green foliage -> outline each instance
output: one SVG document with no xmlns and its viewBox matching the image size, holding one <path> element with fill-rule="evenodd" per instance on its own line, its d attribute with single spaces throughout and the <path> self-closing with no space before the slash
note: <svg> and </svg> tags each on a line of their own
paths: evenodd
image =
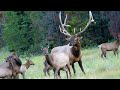
<svg viewBox="0 0 120 90">
<path fill-rule="evenodd" d="M 4 34 L 4 38 L 6 42 L 6 43 L 8 46 L 9 50 L 15 50 L 16 52 L 20 52 L 24 53 L 26 51 L 30 48 L 30 46 L 34 44 L 33 38 L 34 34 L 34 30 L 33 32 L 31 25 L 31 21 L 28 16 L 26 12 L 19 11 L 13 12 L 15 11 L 6 11 L 5 14 L 6 18 L 6 22 L 3 34 Z"/>
<path fill-rule="evenodd" d="M 5 11 L 5 24 L 3 32 L 3 39 L 5 40 L 7 47 L 8 45 L 9 50 L 14 50 L 22 54 L 25 53 L 29 55 L 30 54 L 36 55 L 41 53 L 41 47 L 46 47 L 49 43 L 50 50 L 56 46 L 68 44 L 67 43 L 65 39 L 66 36 L 60 33 L 59 30 L 59 24 L 60 24 L 58 16 L 59 12 L 55 11 Z M 93 24 L 80 36 L 83 36 L 83 38 L 81 41 L 81 46 L 84 48 L 96 46 L 104 42 L 107 42 L 112 39 L 109 32 L 109 20 L 104 15 L 104 11 L 92 11 L 94 19 L 95 19 L 97 25 Z M 83 29 L 86 25 L 88 21 L 89 17 L 88 11 L 64 11 L 61 13 L 64 13 L 62 17 L 64 17 L 66 13 L 67 14 L 68 14 L 67 24 L 71 25 L 71 27 L 67 28 L 67 29 L 70 34 L 74 34 L 74 27 L 76 30 L 75 34 L 76 32 L 77 34 L 80 30 L 80 27 L 83 31 Z"/>
</svg>

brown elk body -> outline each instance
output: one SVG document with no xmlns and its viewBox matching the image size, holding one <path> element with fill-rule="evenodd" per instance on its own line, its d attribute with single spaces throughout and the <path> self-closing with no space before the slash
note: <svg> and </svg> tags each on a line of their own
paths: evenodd
<svg viewBox="0 0 120 90">
<path fill-rule="evenodd" d="M 13 53 L 13 54 L 9 56 L 6 58 L 6 62 L 13 61 L 12 63 L 14 72 L 16 74 L 12 77 L 15 79 L 19 79 L 19 71 L 22 64 L 21 60 L 20 59 L 16 53 Z M 16 75 L 16 76 L 15 77 L 15 75 Z"/>
<path fill-rule="evenodd" d="M 104 43 L 98 46 L 101 50 L 102 52 L 101 56 L 103 59 L 103 57 L 107 58 L 106 55 L 108 50 L 109 51 L 113 51 L 114 55 L 117 55 L 118 57 L 118 50 L 120 43 L 120 35 L 117 36 L 117 41 L 110 43 Z"/>
<path fill-rule="evenodd" d="M 62 13 L 59 13 L 59 17 L 61 25 L 60 27 L 59 25 L 60 31 L 60 32 L 67 36 L 68 38 L 65 39 L 69 41 L 69 44 L 68 45 L 60 46 L 56 47 L 51 50 L 51 54 L 54 53 L 65 53 L 69 58 L 70 63 L 72 66 L 74 73 L 75 75 L 76 72 L 74 67 L 74 63 L 77 62 L 78 62 L 79 65 L 83 73 L 85 74 L 83 67 L 81 57 L 82 59 L 81 49 L 80 42 L 81 38 L 79 36 L 87 29 L 89 25 L 93 22 L 95 23 L 95 22 L 92 15 L 91 11 L 89 11 L 89 21 L 84 29 L 80 32 L 74 35 L 70 35 L 65 28 L 65 26 L 69 26 L 71 25 L 66 25 L 67 15 L 66 16 L 64 23 L 65 24 L 62 23 L 61 14 Z"/>
<path fill-rule="evenodd" d="M 9 66 L 7 67 L 0 67 L 0 78 L 5 79 L 12 79 L 13 73 L 13 66 L 11 62 L 11 61 L 8 62 Z"/>
<path fill-rule="evenodd" d="M 60 74 L 60 70 L 62 70 L 66 71 L 67 79 L 68 77 L 68 72 L 69 70 L 70 79 L 71 77 L 70 64 L 68 55 L 67 55 L 64 53 L 59 52 L 61 53 L 56 52 L 58 53 L 55 52 L 53 53 L 48 54 L 50 55 L 46 55 L 46 60 L 48 64 L 52 67 L 53 67 L 54 73 L 54 78 L 58 79 L 59 77 L 60 79 L 59 72 Z M 67 66 L 67 71 L 66 69 Z"/>
<path fill-rule="evenodd" d="M 55 71 L 53 67 L 49 65 L 47 61 L 49 53 L 48 51 L 48 47 L 43 48 L 41 49 L 45 55 L 44 62 L 45 69 L 44 67 L 43 71 L 46 77 L 46 71 L 49 76 L 50 76 L 50 75 L 49 71 L 52 70 L 53 70 L 54 74 L 55 72 Z M 68 72 L 66 66 L 65 68 L 61 68 L 61 70 L 65 71 L 68 79 Z M 60 70 L 58 73 L 59 78 L 61 78 L 60 74 Z"/>
</svg>

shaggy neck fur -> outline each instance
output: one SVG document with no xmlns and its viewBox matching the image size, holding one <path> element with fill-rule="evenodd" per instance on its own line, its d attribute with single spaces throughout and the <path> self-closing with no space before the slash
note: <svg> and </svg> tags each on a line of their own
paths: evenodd
<svg viewBox="0 0 120 90">
<path fill-rule="evenodd" d="M 17 59 L 15 60 L 17 65 L 20 66 L 22 65 L 22 63 L 20 59 Z"/>
<path fill-rule="evenodd" d="M 79 57 L 80 53 L 81 53 L 80 50 L 80 43 L 78 41 L 76 44 L 75 43 L 71 49 L 72 53 L 75 57 Z"/>
</svg>

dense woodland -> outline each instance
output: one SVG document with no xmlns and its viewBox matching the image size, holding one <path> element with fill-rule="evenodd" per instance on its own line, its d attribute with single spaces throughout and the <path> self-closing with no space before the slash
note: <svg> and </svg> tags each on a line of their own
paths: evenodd
<svg viewBox="0 0 120 90">
<path fill-rule="evenodd" d="M 41 47 L 45 47 L 49 46 L 51 50 L 54 46 L 64 45 L 68 43 L 65 41 L 65 37 L 64 35 L 60 33 L 59 28 L 60 23 L 58 15 L 59 13 L 59 11 L 2 11 L 4 12 L 0 13 L 0 48 L 7 48 L 7 50 L 11 51 L 15 51 L 19 53 L 20 54 L 31 54 L 36 55 L 41 54 Z M 82 34 L 83 38 L 81 42 L 82 49 L 83 48 L 95 47 L 98 45 L 105 42 L 110 42 L 111 40 L 115 40 L 117 33 L 120 33 L 120 12 L 118 11 L 92 11 L 94 19 L 96 22 L 96 24 L 92 24 L 88 29 L 87 31 Z M 66 29 L 72 34 L 73 32 L 74 34 L 73 29 L 76 28 L 76 33 L 80 31 L 80 28 L 84 28 L 88 21 L 88 11 L 62 11 L 62 13 L 63 21 L 66 14 L 68 15 L 67 24 L 73 26 Z"/>
</svg>

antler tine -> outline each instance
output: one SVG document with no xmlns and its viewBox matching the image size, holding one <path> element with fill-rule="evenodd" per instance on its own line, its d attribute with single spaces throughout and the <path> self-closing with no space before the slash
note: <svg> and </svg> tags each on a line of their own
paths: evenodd
<svg viewBox="0 0 120 90">
<path fill-rule="evenodd" d="M 60 11 L 59 16 L 61 26 L 59 25 L 60 32 L 63 33 L 63 34 L 68 36 L 71 37 L 71 36 L 67 31 L 64 26 L 69 26 L 71 25 L 66 25 L 67 15 L 66 13 L 66 17 L 64 21 L 64 25 L 62 22 L 61 16 L 61 12 Z"/>
<path fill-rule="evenodd" d="M 96 23 L 93 18 L 92 12 L 90 10 L 89 12 L 89 21 Z"/>
<path fill-rule="evenodd" d="M 64 26 L 68 27 L 72 27 L 71 26 L 66 24 L 67 18 L 67 13 L 64 21 Z"/>
<path fill-rule="evenodd" d="M 64 21 L 64 25 L 66 25 L 67 15 L 67 13 Z"/>
<path fill-rule="evenodd" d="M 59 24 L 59 26 L 60 32 L 67 36 L 71 37 L 71 36 L 67 31 L 62 29 L 60 26 Z"/>
<path fill-rule="evenodd" d="M 82 33 L 86 31 L 86 30 L 92 22 L 96 23 L 93 18 L 92 12 L 90 10 L 89 13 L 89 20 L 87 24 L 83 30 L 76 35 L 81 35 Z"/>
<path fill-rule="evenodd" d="M 61 15 L 61 11 L 59 14 L 60 23 L 62 27 L 63 28 L 64 28 L 62 22 Z"/>
</svg>

